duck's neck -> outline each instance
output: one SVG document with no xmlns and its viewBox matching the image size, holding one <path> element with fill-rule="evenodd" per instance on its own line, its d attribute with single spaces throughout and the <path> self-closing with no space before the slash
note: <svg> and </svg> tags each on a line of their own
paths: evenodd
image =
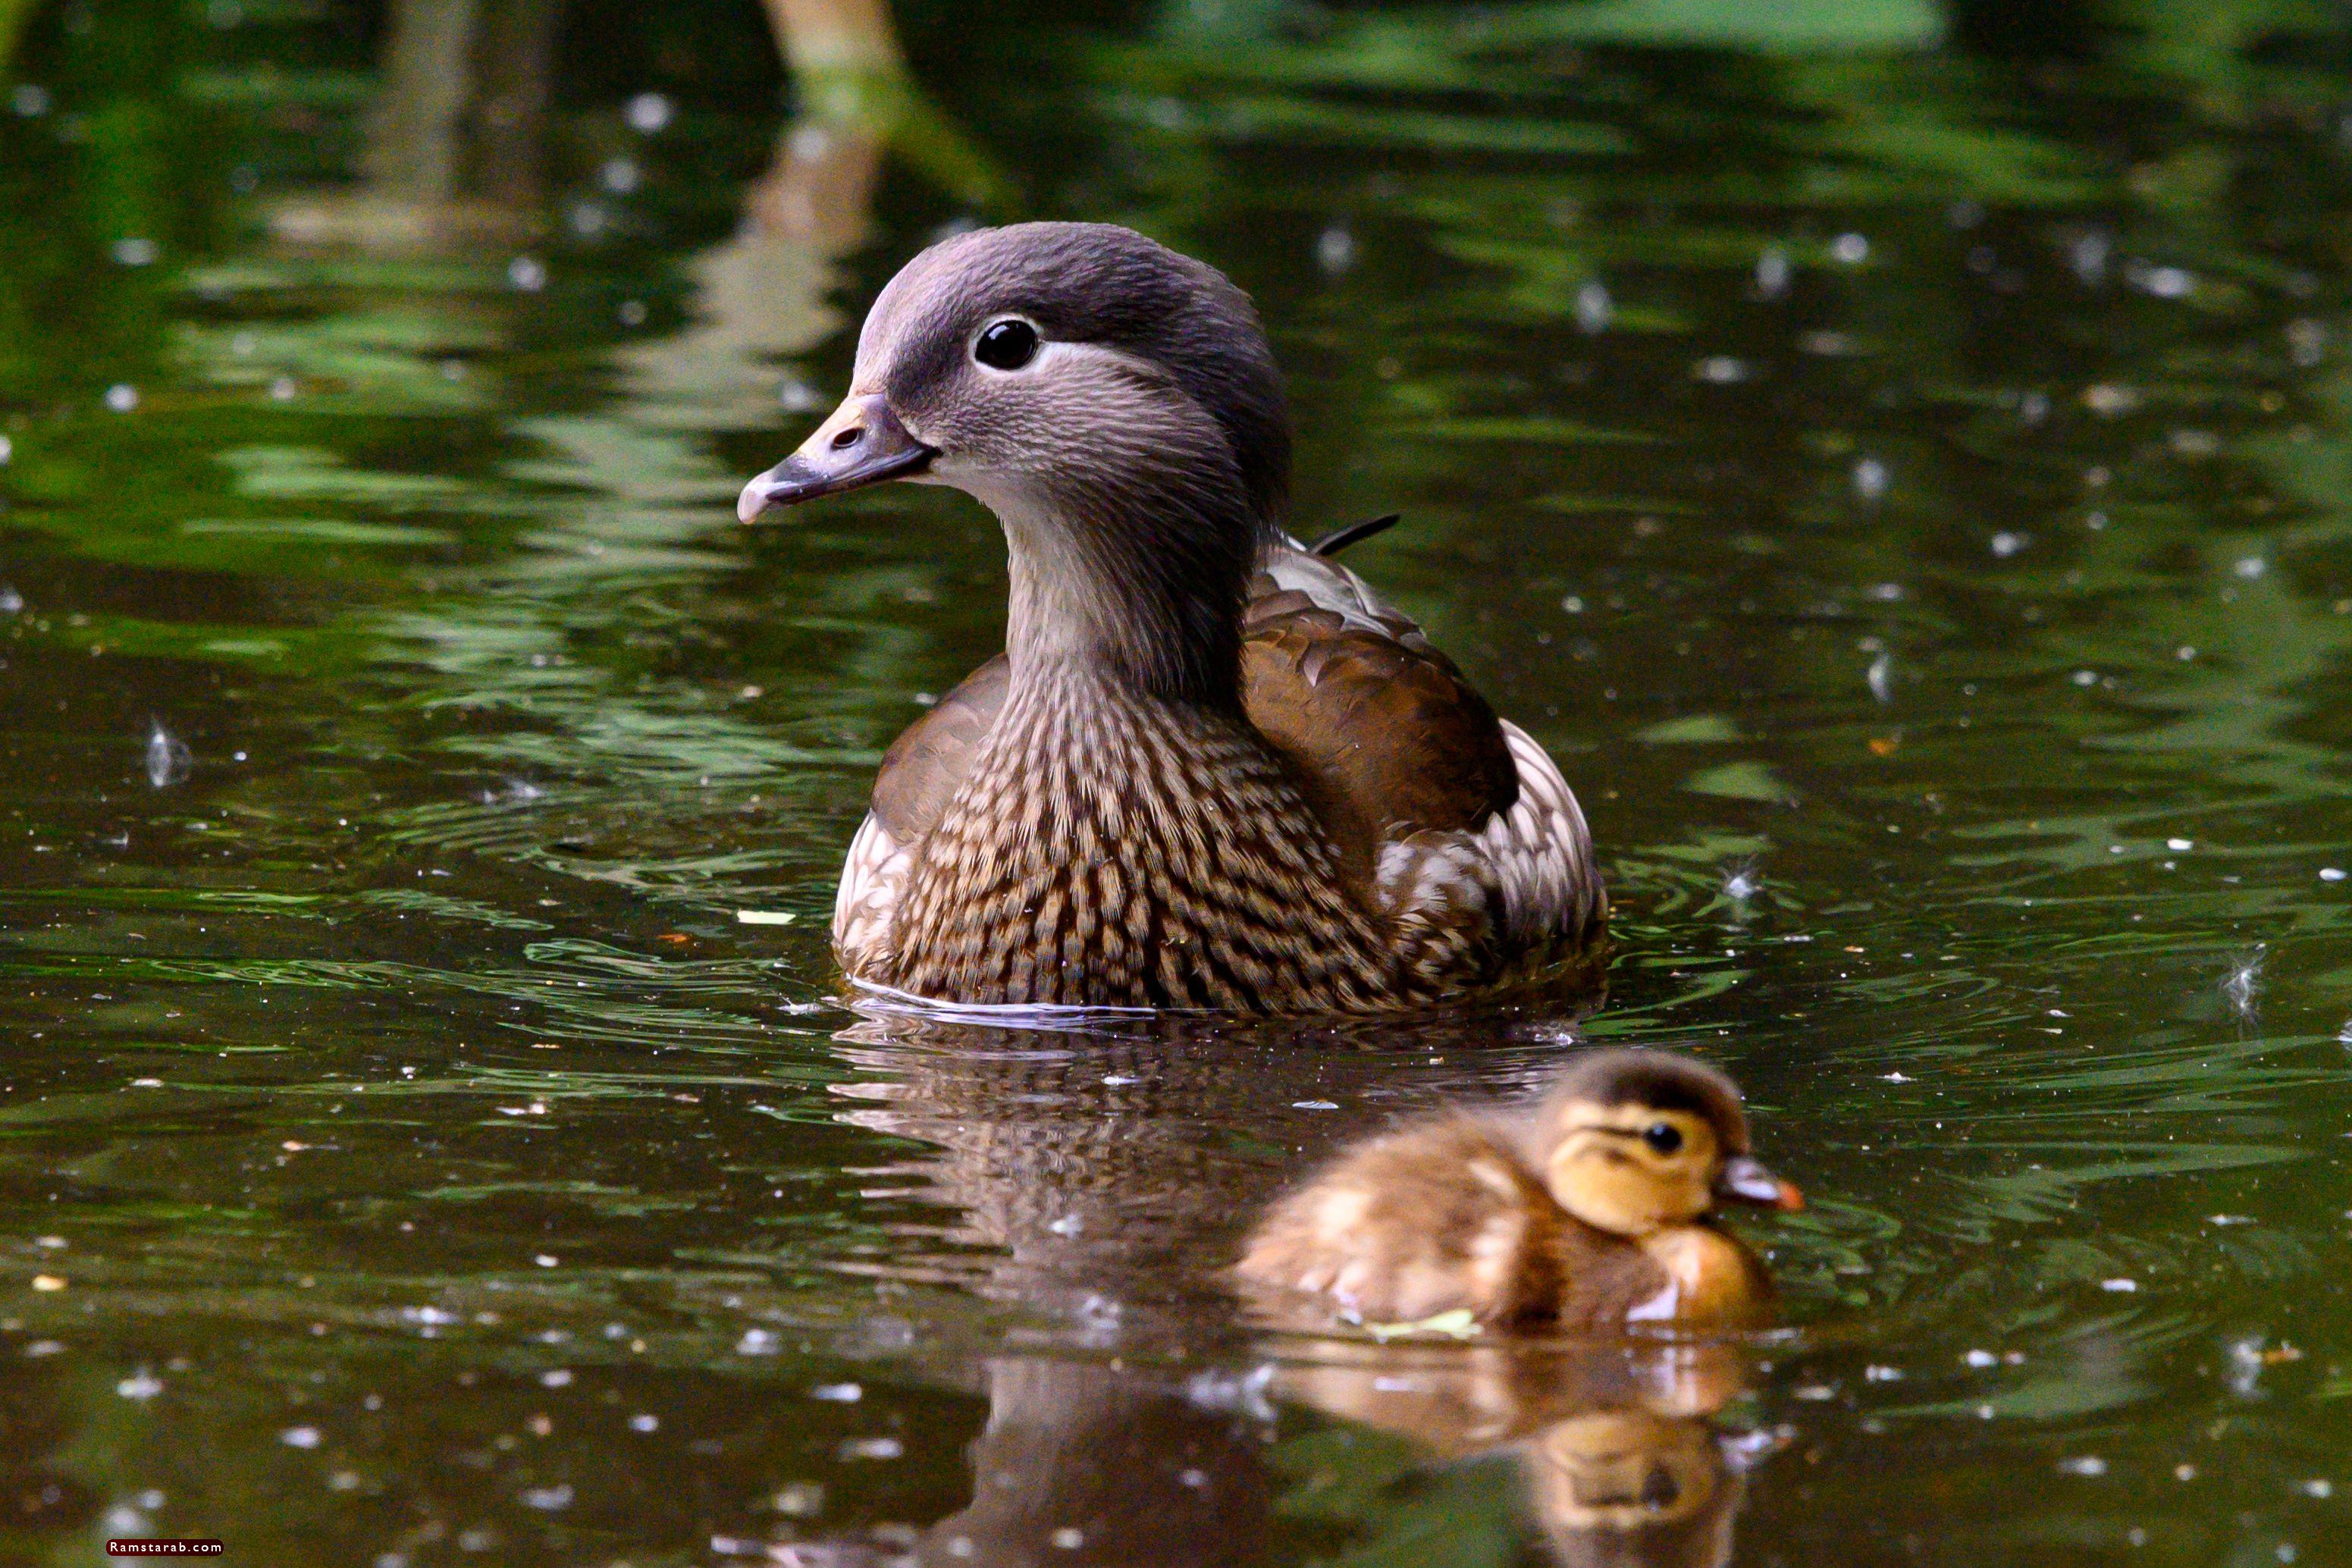
<svg viewBox="0 0 2352 1568">
<path fill-rule="evenodd" d="M 1182 493 L 1170 487 L 1140 486 L 1061 501 L 1050 496 L 1007 497 L 994 502 L 1009 543 L 1011 587 L 1006 642 L 1014 691 L 1080 680 L 1142 700 L 1239 710 L 1240 619 L 1246 583 L 1255 566 L 1262 528 L 1240 499 Z"/>
</svg>

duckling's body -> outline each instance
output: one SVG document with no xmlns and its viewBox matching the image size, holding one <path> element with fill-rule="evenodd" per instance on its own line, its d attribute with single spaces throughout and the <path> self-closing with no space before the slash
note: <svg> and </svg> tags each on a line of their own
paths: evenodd
<svg viewBox="0 0 2352 1568">
<path fill-rule="evenodd" d="M 1005 653 L 983 666 L 891 747 L 845 868 L 833 925 L 837 956 L 852 978 L 958 1004 L 1188 1005 L 1253 1011 L 1381 1010 L 1456 994 L 1572 954 L 1601 929 L 1606 908 L 1581 811 L 1541 746 L 1497 717 L 1445 658 L 1345 567 L 1296 545 L 1275 524 L 1287 479 L 1288 439 L 1277 375 L 1246 298 L 1213 271 L 1120 228 L 1027 224 L 955 237 L 915 258 L 878 300 L 863 334 L 854 395 L 797 455 L 746 489 L 742 512 L 891 476 L 960 485 L 998 511 L 1011 547 L 1013 590 Z"/>
<path fill-rule="evenodd" d="M 1656 1052 L 1607 1052 L 1583 1058 L 1533 1115 L 1448 1110 L 1355 1146 L 1274 1205 L 1248 1239 L 1236 1274 L 1259 1290 L 1320 1295 L 1365 1322 L 1410 1322 L 1464 1310 L 1485 1324 L 1549 1322 L 1570 1331 L 1612 1330 L 1632 1322 L 1727 1326 L 1761 1319 L 1774 1300 L 1769 1276 L 1749 1250 L 1705 1217 L 1717 1195 L 1793 1207 L 1802 1200 L 1747 1156 L 1745 1122 L 1729 1082 L 1698 1063 Z"/>
</svg>

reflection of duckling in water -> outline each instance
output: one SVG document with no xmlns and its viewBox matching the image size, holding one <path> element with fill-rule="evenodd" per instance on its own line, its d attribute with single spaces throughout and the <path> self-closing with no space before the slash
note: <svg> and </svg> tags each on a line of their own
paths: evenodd
<svg viewBox="0 0 2352 1568">
<path fill-rule="evenodd" d="M 1405 1436 L 1444 1464 L 1487 1455 L 1513 1455 L 1525 1483 L 1529 1512 L 1557 1565 L 1615 1564 L 1622 1568 L 1717 1568 L 1731 1557 L 1734 1522 L 1745 1497 L 1747 1470 L 1773 1444 L 1770 1436 L 1719 1431 L 1706 1420 L 1746 1388 L 1744 1356 L 1721 1341 L 1651 1344 L 1498 1338 L 1458 1345 L 1415 1339 L 1384 1344 L 1328 1338 L 1290 1345 L 1272 1392 L 1354 1425 Z"/>
<path fill-rule="evenodd" d="M 1465 1310 L 1483 1324 L 1555 1322 L 1568 1329 L 1612 1329 L 1633 1321 L 1735 1326 L 1765 1316 L 1774 1293 L 1759 1259 L 1705 1217 L 1720 1199 L 1798 1210 L 1802 1196 L 1752 1158 L 1738 1089 L 1715 1068 L 1657 1050 L 1606 1050 L 1575 1058 L 1530 1113 L 1451 1110 L 1356 1146 L 1274 1205 L 1249 1239 L 1236 1273 L 1250 1287 L 1327 1295 L 1362 1321 L 1411 1321 Z"/>
</svg>

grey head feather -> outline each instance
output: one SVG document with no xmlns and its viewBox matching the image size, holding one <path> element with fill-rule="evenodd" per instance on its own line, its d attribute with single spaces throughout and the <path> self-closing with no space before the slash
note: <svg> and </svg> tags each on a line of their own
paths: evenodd
<svg viewBox="0 0 2352 1568">
<path fill-rule="evenodd" d="M 860 362 L 872 355 L 891 366 L 885 390 L 896 404 L 919 402 L 927 388 L 950 382 L 971 336 L 987 321 L 1003 313 L 1026 317 L 1049 339 L 1103 344 L 1160 366 L 1224 432 L 1256 522 L 1269 526 L 1280 516 L 1288 493 L 1291 438 L 1284 384 L 1249 296 L 1216 269 L 1130 229 L 1104 223 L 1034 222 L 971 231 L 942 240 L 909 262 L 878 297 L 860 341 Z"/>
</svg>

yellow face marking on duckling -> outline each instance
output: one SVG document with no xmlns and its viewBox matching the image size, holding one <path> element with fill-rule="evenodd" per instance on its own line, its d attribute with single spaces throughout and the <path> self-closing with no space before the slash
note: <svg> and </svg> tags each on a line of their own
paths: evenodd
<svg viewBox="0 0 2352 1568">
<path fill-rule="evenodd" d="M 1687 1224 L 1714 1206 L 1713 1184 L 1722 1156 L 1717 1134 L 1706 1118 L 1687 1110 L 1626 1103 L 1610 1106 L 1579 1100 L 1563 1107 L 1552 1132 L 1557 1141 L 1543 1168 L 1547 1185 L 1563 1208 L 1598 1229 L 1636 1238 L 1665 1226 Z"/>
</svg>

